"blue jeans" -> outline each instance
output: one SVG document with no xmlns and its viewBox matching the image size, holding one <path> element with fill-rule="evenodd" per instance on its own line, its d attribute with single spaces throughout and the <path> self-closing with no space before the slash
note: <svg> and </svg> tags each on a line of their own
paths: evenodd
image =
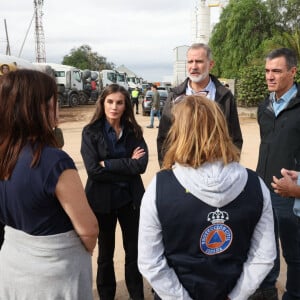
<svg viewBox="0 0 300 300">
<path fill-rule="evenodd" d="M 277 242 L 277 257 L 274 263 L 274 266 L 260 286 L 262 288 L 274 287 L 280 270 L 280 256 L 278 244 L 278 236 L 280 239 L 283 256 L 287 265 L 287 273 L 286 290 L 283 295 L 282 300 L 300 300 L 300 218 L 296 216 L 293 212 L 294 199 L 281 197 L 271 191 L 271 197 L 275 218 L 275 234 Z"/>
<path fill-rule="evenodd" d="M 153 109 L 152 107 L 150 114 L 150 126 L 152 126 L 153 128 L 154 122 L 154 116 L 156 115 L 159 121 L 160 121 L 161 116 L 160 113 L 160 109 Z"/>
</svg>

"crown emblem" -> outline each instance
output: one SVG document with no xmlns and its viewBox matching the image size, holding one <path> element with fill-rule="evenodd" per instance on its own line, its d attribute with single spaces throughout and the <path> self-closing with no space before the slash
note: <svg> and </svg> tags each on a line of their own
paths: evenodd
<svg viewBox="0 0 300 300">
<path fill-rule="evenodd" d="M 225 223 L 225 221 L 229 220 L 229 214 L 227 212 L 223 211 L 220 211 L 217 207 L 216 211 L 212 212 L 209 213 L 207 217 L 207 221 L 209 221 L 213 224 L 220 223 Z"/>
</svg>

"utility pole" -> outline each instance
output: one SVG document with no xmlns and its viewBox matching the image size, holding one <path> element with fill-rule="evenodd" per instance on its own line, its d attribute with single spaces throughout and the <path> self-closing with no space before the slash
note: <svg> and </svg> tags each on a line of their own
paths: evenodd
<svg viewBox="0 0 300 300">
<path fill-rule="evenodd" d="M 43 0 L 34 0 L 34 4 L 35 22 L 35 42 L 36 58 L 36 62 L 45 63 L 46 61 L 45 44 L 45 40 L 43 27 L 42 18 L 43 14 L 42 10 L 43 4 Z"/>
<path fill-rule="evenodd" d="M 6 49 L 6 55 L 11 55 L 10 46 L 8 35 L 6 20 L 7 19 L 4 19 L 4 23 L 6 35 L 6 40 L 7 44 Z"/>
</svg>

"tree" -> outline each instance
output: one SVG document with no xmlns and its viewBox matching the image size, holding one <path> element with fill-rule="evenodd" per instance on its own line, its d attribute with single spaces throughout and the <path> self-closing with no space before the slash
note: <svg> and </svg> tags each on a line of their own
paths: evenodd
<svg viewBox="0 0 300 300">
<path fill-rule="evenodd" d="M 299 25 L 300 23 L 300 9 L 299 0 L 265 0 L 270 13 L 270 18 L 272 18 L 274 24 L 284 32 L 293 32 L 300 29 Z"/>
<path fill-rule="evenodd" d="M 274 27 L 276 28 L 276 32 L 275 30 L 272 38 L 264 43 L 270 49 L 264 49 L 269 51 L 264 52 L 268 52 L 271 50 L 269 46 L 274 45 L 273 49 L 277 47 L 285 47 L 293 49 L 296 52 L 298 61 L 300 61 L 300 11 L 299 0 L 268 0 L 266 1 L 269 12 L 270 18 L 273 18 Z"/>
<path fill-rule="evenodd" d="M 240 72 L 240 79 L 237 80 L 236 87 L 236 97 L 238 105 L 247 107 L 256 106 L 265 98 L 268 93 L 266 82 L 265 80 L 264 65 L 258 66 L 251 66 L 243 68 Z"/>
<path fill-rule="evenodd" d="M 292 33 L 291 34 L 287 32 L 283 33 L 283 37 L 286 46 L 292 49 L 296 52 L 298 62 L 300 62 L 300 28 L 298 29 L 297 29 Z"/>
<path fill-rule="evenodd" d="M 214 59 L 216 62 L 216 67 L 213 72 L 218 76 L 230 78 L 237 78 L 239 75 L 239 70 L 244 67 L 250 65 L 253 59 L 252 53 L 259 47 L 262 41 L 272 36 L 272 28 L 266 4 L 260 0 L 230 0 L 229 4 L 224 9 L 220 17 L 220 22 L 215 26 L 209 43 L 214 54 Z"/>
<path fill-rule="evenodd" d="M 102 56 L 101 56 L 96 52 L 92 52 L 91 46 L 87 45 L 83 45 L 78 48 L 73 48 L 70 53 L 63 58 L 62 64 L 69 65 L 76 67 L 82 70 L 87 69 L 91 70 L 100 71 L 104 69 L 112 69 L 115 67 L 114 63 L 109 62 L 108 63 L 106 58 Z"/>
<path fill-rule="evenodd" d="M 275 48 L 285 47 L 293 49 L 296 53 L 300 63 L 300 11 L 299 0 L 230 0 L 229 4 L 223 11 L 220 17 L 220 21 L 215 27 L 210 42 L 216 64 L 213 71 L 217 76 L 237 79 L 236 90 L 236 97 L 239 105 L 250 106 L 255 106 L 262 100 L 268 92 L 266 88 L 264 67 L 266 55 Z M 297 71 L 296 81 L 300 82 L 300 71 Z"/>
</svg>

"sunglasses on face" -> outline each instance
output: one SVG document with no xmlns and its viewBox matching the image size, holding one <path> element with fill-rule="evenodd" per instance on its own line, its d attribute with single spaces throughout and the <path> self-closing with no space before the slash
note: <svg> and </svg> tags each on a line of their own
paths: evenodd
<svg viewBox="0 0 300 300">
<path fill-rule="evenodd" d="M 179 103 L 181 101 L 187 96 L 191 96 L 189 95 L 183 94 L 177 97 L 173 100 L 173 104 Z M 202 91 L 192 94 L 194 96 L 200 95 L 207 96 L 209 92 L 210 91 L 205 90 L 203 91 Z"/>
</svg>

